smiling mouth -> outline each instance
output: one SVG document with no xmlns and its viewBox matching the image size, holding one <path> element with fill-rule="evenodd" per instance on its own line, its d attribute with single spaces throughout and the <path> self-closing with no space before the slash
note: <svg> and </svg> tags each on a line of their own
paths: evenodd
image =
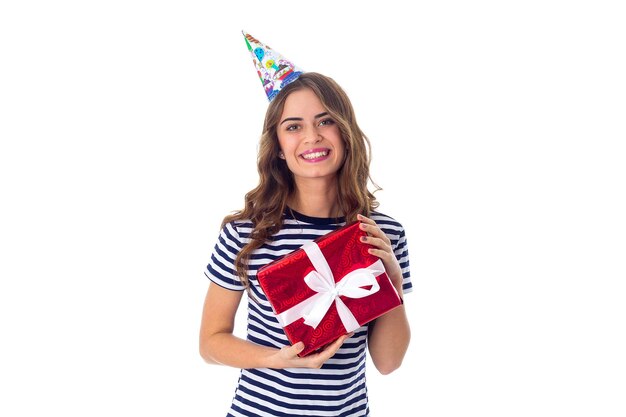
<svg viewBox="0 0 626 417">
<path fill-rule="evenodd" d="M 317 159 L 326 157 L 330 153 L 330 149 L 321 149 L 319 150 L 315 150 L 311 151 L 301 154 L 301 157 L 306 160 L 315 160 Z"/>
<path fill-rule="evenodd" d="M 314 152 L 302 155 L 303 158 L 309 160 L 318 158 L 323 157 L 328 155 L 328 151 L 320 151 L 318 152 Z"/>
</svg>

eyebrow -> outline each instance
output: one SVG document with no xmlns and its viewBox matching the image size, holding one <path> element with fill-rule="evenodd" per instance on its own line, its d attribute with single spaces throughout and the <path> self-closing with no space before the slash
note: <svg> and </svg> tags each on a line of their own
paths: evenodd
<svg viewBox="0 0 626 417">
<path fill-rule="evenodd" d="M 289 118 L 285 118 L 285 119 L 281 121 L 279 125 L 281 125 L 286 122 L 289 121 L 302 121 L 303 119 L 304 118 L 296 117 L 291 117 Z M 317 119 L 328 115 L 328 112 L 324 112 L 314 116 L 314 119 Z"/>
</svg>

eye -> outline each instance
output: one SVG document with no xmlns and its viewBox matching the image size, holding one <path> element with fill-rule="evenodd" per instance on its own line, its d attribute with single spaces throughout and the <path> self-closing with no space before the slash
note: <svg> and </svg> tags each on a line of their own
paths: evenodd
<svg viewBox="0 0 626 417">
<path fill-rule="evenodd" d="M 285 130 L 288 131 L 294 131 L 298 129 L 299 127 L 299 125 L 297 124 L 290 124 L 288 125 L 287 125 Z"/>
<path fill-rule="evenodd" d="M 324 126 L 331 125 L 335 123 L 333 119 L 327 118 L 329 119 L 324 119 L 319 122 L 319 126 Z"/>
</svg>

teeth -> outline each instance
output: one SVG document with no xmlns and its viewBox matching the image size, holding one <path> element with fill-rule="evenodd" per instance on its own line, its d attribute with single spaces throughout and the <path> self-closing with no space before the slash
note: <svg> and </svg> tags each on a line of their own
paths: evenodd
<svg viewBox="0 0 626 417">
<path fill-rule="evenodd" d="M 328 155 L 328 151 L 319 151 L 321 152 L 316 152 L 305 154 L 304 153 L 303 158 L 308 159 L 313 159 Z"/>
</svg>

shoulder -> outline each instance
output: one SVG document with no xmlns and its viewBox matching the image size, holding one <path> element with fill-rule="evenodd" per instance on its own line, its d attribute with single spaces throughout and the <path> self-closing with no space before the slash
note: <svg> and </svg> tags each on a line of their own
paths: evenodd
<svg viewBox="0 0 626 417">
<path fill-rule="evenodd" d="M 233 241 L 238 243 L 239 245 L 243 245 L 249 241 L 249 237 L 254 227 L 253 223 L 249 220 L 244 219 L 242 220 L 234 220 L 226 223 L 222 226 L 220 234 L 222 237 L 226 237 Z"/>
<path fill-rule="evenodd" d="M 380 228 L 387 236 L 390 240 L 394 250 L 403 250 L 406 246 L 406 236 L 404 227 L 399 221 L 388 215 L 377 211 L 373 211 L 370 216 L 371 219 L 375 221 Z"/>
<path fill-rule="evenodd" d="M 404 234 L 404 228 L 401 223 L 394 218 L 386 214 L 377 211 L 373 211 L 369 217 L 376 222 L 380 228 L 388 234 Z"/>
<path fill-rule="evenodd" d="M 373 211 L 370 216 L 378 225 L 391 241 L 391 245 L 403 268 L 406 266 L 408 269 L 408 244 L 404 228 L 401 223 L 390 216 L 379 212 Z"/>
</svg>

